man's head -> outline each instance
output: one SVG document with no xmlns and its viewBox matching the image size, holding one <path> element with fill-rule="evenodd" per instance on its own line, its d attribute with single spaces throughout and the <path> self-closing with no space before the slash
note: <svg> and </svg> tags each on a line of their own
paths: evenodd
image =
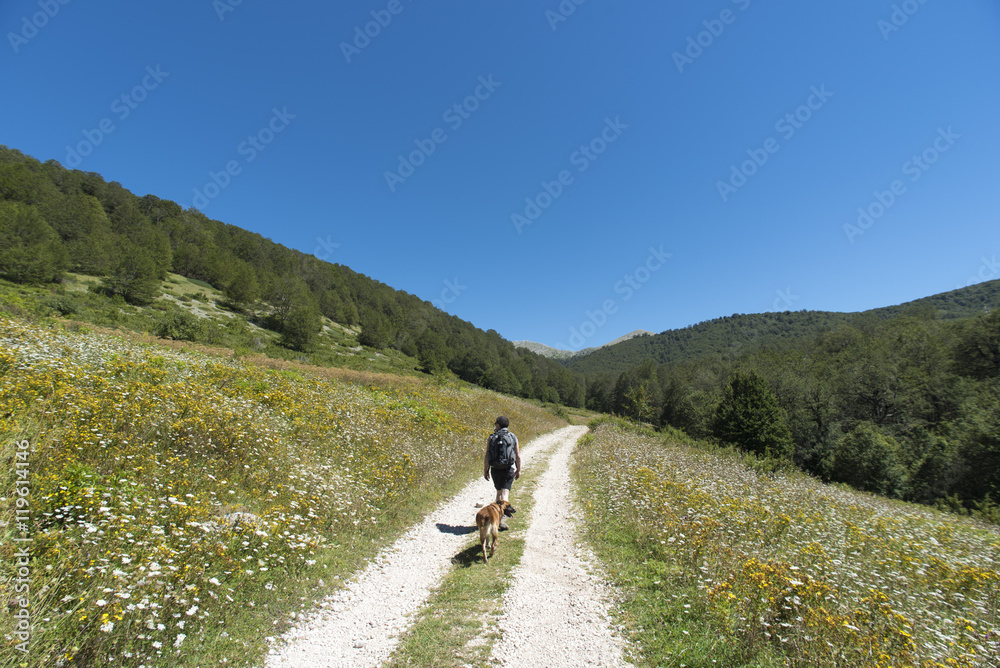
<svg viewBox="0 0 1000 668">
<path fill-rule="evenodd" d="M 505 416 L 500 415 L 496 420 L 495 425 L 497 429 L 505 428 L 509 427 L 509 419 Z"/>
</svg>

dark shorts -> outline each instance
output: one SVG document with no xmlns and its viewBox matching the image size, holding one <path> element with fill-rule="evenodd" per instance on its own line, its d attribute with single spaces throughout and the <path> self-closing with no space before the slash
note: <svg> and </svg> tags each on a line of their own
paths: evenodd
<svg viewBox="0 0 1000 668">
<path fill-rule="evenodd" d="M 499 468 L 491 467 L 490 472 L 496 490 L 502 489 L 511 490 L 515 475 L 515 467 L 503 468 Z"/>
</svg>

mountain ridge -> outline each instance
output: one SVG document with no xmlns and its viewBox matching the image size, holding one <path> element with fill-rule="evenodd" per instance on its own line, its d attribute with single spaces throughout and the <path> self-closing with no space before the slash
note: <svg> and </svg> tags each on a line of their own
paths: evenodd
<svg viewBox="0 0 1000 668">
<path fill-rule="evenodd" d="M 511 341 L 515 346 L 521 348 L 528 350 L 542 356 L 559 360 L 568 359 L 580 355 L 584 355 L 602 348 L 609 347 L 640 336 L 656 335 L 649 330 L 637 329 L 600 346 L 584 348 L 578 351 L 566 350 L 552 347 L 544 344 L 528 340 Z"/>
<path fill-rule="evenodd" d="M 589 376 L 599 373 L 618 374 L 648 361 L 658 364 L 667 364 L 712 355 L 733 357 L 755 347 L 786 344 L 792 341 L 817 335 L 844 325 L 864 326 L 866 319 L 884 320 L 907 315 L 948 320 L 969 317 L 1000 307 L 1000 279 L 994 279 L 894 305 L 854 312 L 816 311 L 791 311 L 750 314 L 734 314 L 700 322 L 686 327 L 664 331 L 651 336 L 635 338 L 560 360 L 568 368 Z"/>
</svg>

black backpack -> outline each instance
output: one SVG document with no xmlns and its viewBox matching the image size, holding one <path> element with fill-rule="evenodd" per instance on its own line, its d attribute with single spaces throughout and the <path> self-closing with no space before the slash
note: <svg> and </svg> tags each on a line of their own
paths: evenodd
<svg viewBox="0 0 1000 668">
<path fill-rule="evenodd" d="M 516 439 L 506 428 L 495 432 L 490 436 L 489 445 L 489 461 L 491 467 L 502 468 L 513 466 L 516 460 L 515 449 Z"/>
</svg>

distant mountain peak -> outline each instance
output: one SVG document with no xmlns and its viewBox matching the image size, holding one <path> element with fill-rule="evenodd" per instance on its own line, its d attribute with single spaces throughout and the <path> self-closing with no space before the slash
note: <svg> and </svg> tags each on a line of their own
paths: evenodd
<svg viewBox="0 0 1000 668">
<path fill-rule="evenodd" d="M 617 344 L 639 336 L 652 335 L 655 333 L 641 329 L 637 329 L 601 346 L 585 348 L 577 351 L 566 350 L 555 348 L 539 343 L 531 341 L 514 341 L 513 344 L 517 347 L 523 348 L 542 356 L 554 359 L 566 359 L 590 353 L 596 350 Z"/>
<path fill-rule="evenodd" d="M 517 347 L 525 349 L 542 356 L 554 359 L 566 359 L 572 357 L 577 354 L 576 352 L 554 348 L 541 343 L 525 340 L 511 342 Z"/>
<path fill-rule="evenodd" d="M 643 329 L 637 329 L 606 344 L 598 347 L 601 348 L 610 346 L 641 336 L 653 335 L 656 333 Z"/>
</svg>

